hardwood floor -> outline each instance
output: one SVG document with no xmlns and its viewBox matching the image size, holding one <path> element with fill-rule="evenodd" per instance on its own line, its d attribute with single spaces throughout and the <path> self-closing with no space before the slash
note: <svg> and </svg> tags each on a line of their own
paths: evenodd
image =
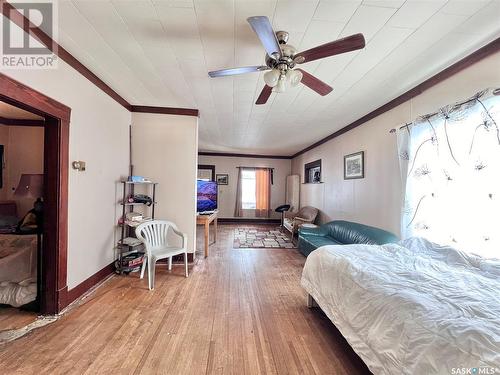
<svg viewBox="0 0 500 375">
<path fill-rule="evenodd" d="M 15 329 L 21 328 L 33 322 L 37 319 L 37 313 L 27 311 L 23 311 L 17 308 L 9 307 L 6 305 L 2 305 L 4 306 L 0 306 L 0 332 Z"/>
<path fill-rule="evenodd" d="M 369 371 L 319 309 L 310 310 L 306 306 L 306 295 L 299 283 L 305 258 L 294 249 L 232 249 L 234 225 L 219 225 L 218 243 L 211 246 L 209 258 L 203 260 L 201 250 L 187 280 L 183 275 L 183 266 L 174 266 L 172 272 L 168 272 L 164 264 L 157 268 L 155 290 L 151 292 L 147 289 L 147 280 L 138 280 L 137 275 L 126 277 L 113 277 L 91 295 L 83 305 L 71 311 L 56 322 L 41 328 L 22 338 L 0 347 L 0 372 L 8 374 L 300 374 L 361 374 Z M 203 250 L 202 237 L 198 236 L 198 249 Z"/>
</svg>

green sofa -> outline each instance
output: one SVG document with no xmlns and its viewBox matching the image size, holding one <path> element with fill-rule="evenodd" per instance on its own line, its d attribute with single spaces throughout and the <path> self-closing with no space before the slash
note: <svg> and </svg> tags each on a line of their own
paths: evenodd
<svg viewBox="0 0 500 375">
<path fill-rule="evenodd" d="M 300 228 L 299 232 L 298 249 L 303 255 L 308 256 L 311 252 L 319 247 L 327 245 L 364 244 L 370 244 L 379 245 L 398 242 L 399 238 L 390 232 L 377 228 L 353 222 L 339 220 L 335 220 L 315 228 Z"/>
</svg>

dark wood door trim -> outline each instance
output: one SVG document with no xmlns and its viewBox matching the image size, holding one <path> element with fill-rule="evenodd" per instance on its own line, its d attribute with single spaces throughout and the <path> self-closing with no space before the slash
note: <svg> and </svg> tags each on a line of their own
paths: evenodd
<svg viewBox="0 0 500 375">
<path fill-rule="evenodd" d="M 67 244 L 68 212 L 69 128 L 71 109 L 35 90 L 0 73 L 0 100 L 4 101 L 45 117 L 44 156 L 44 224 L 42 254 L 41 258 L 42 266 L 41 282 L 43 291 L 40 302 L 42 314 L 56 314 L 65 306 L 67 286 Z"/>
<path fill-rule="evenodd" d="M 45 122 L 45 120 L 32 119 L 16 119 L 0 117 L 0 124 L 11 126 L 44 126 Z"/>
<path fill-rule="evenodd" d="M 71 113 L 71 109 L 63 104 L 56 101 L 49 97 L 5 75 L 0 73 L 0 93 L 2 97 L 2 101 L 13 105 L 25 110 L 27 110 L 44 117 L 48 115 L 62 120 L 69 121 Z"/>
</svg>

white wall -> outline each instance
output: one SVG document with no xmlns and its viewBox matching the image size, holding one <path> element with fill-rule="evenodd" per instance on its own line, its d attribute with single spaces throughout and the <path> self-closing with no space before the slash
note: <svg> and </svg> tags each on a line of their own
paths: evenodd
<svg viewBox="0 0 500 375">
<path fill-rule="evenodd" d="M 442 82 L 409 101 L 328 142 L 297 157 L 292 160 L 292 171 L 301 175 L 303 181 L 304 164 L 322 158 L 322 178 L 325 184 L 311 185 L 301 185 L 301 205 L 313 205 L 321 210 L 320 221 L 325 222 L 337 219 L 345 219 L 379 227 L 399 234 L 400 212 L 402 195 L 395 134 L 389 134 L 389 130 L 411 121 L 417 117 L 434 111 L 445 105 L 470 97 L 478 91 L 488 87 L 500 87 L 500 52 L 479 62 Z M 358 151 L 365 151 L 365 178 L 356 180 L 343 180 L 343 156 Z"/>
<path fill-rule="evenodd" d="M 33 207 L 34 199 L 20 199 L 14 196 L 14 189 L 17 188 L 20 178 L 22 174 L 42 174 L 44 162 L 44 127 L 18 126 L 12 126 L 0 125 L 0 144 L 4 144 L 4 160 L 5 164 L 4 177 L 4 185 L 0 194 L 1 199 L 12 200 L 16 201 L 18 216 L 21 218 Z"/>
<path fill-rule="evenodd" d="M 63 61 L 59 61 L 58 69 L 52 70 L 1 70 L 2 73 L 70 107 L 71 111 L 69 150 L 69 159 L 86 161 L 87 170 L 79 173 L 71 168 L 69 173 L 68 224 L 68 288 L 71 289 L 113 261 L 115 243 L 117 239 L 116 224 L 118 217 L 118 186 L 116 182 L 128 174 L 129 158 L 129 127 L 131 119 L 130 112 L 116 102 Z"/>
<path fill-rule="evenodd" d="M 207 156 L 200 155 L 198 160 L 199 164 L 215 165 L 216 170 L 216 174 L 228 174 L 229 178 L 228 185 L 219 185 L 218 190 L 218 199 L 219 217 L 224 218 L 233 218 L 236 201 L 237 179 L 238 173 L 237 166 L 253 167 L 263 167 L 274 168 L 274 183 L 271 188 L 271 206 L 273 219 L 282 217 L 273 211 L 276 207 L 285 203 L 285 196 L 286 176 L 290 174 L 291 166 L 291 160 L 287 159 L 250 158 L 240 157 Z M 254 210 L 246 210 L 245 217 L 255 218 Z"/>
<path fill-rule="evenodd" d="M 159 203 L 156 207 L 155 218 L 173 221 L 178 226 L 180 230 L 188 235 L 188 251 L 193 253 L 195 249 L 196 223 L 196 183 L 198 136 L 198 117 L 158 114 L 132 113 L 132 163 L 134 167 L 134 174 L 144 176 L 158 183 L 156 199 Z"/>
</svg>

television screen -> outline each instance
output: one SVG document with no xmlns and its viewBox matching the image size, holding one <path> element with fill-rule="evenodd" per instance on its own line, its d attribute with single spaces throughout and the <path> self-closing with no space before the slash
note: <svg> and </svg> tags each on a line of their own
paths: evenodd
<svg viewBox="0 0 500 375">
<path fill-rule="evenodd" d="M 217 209 L 217 183 L 213 181 L 197 180 L 197 212 L 213 211 L 213 210 Z"/>
</svg>

